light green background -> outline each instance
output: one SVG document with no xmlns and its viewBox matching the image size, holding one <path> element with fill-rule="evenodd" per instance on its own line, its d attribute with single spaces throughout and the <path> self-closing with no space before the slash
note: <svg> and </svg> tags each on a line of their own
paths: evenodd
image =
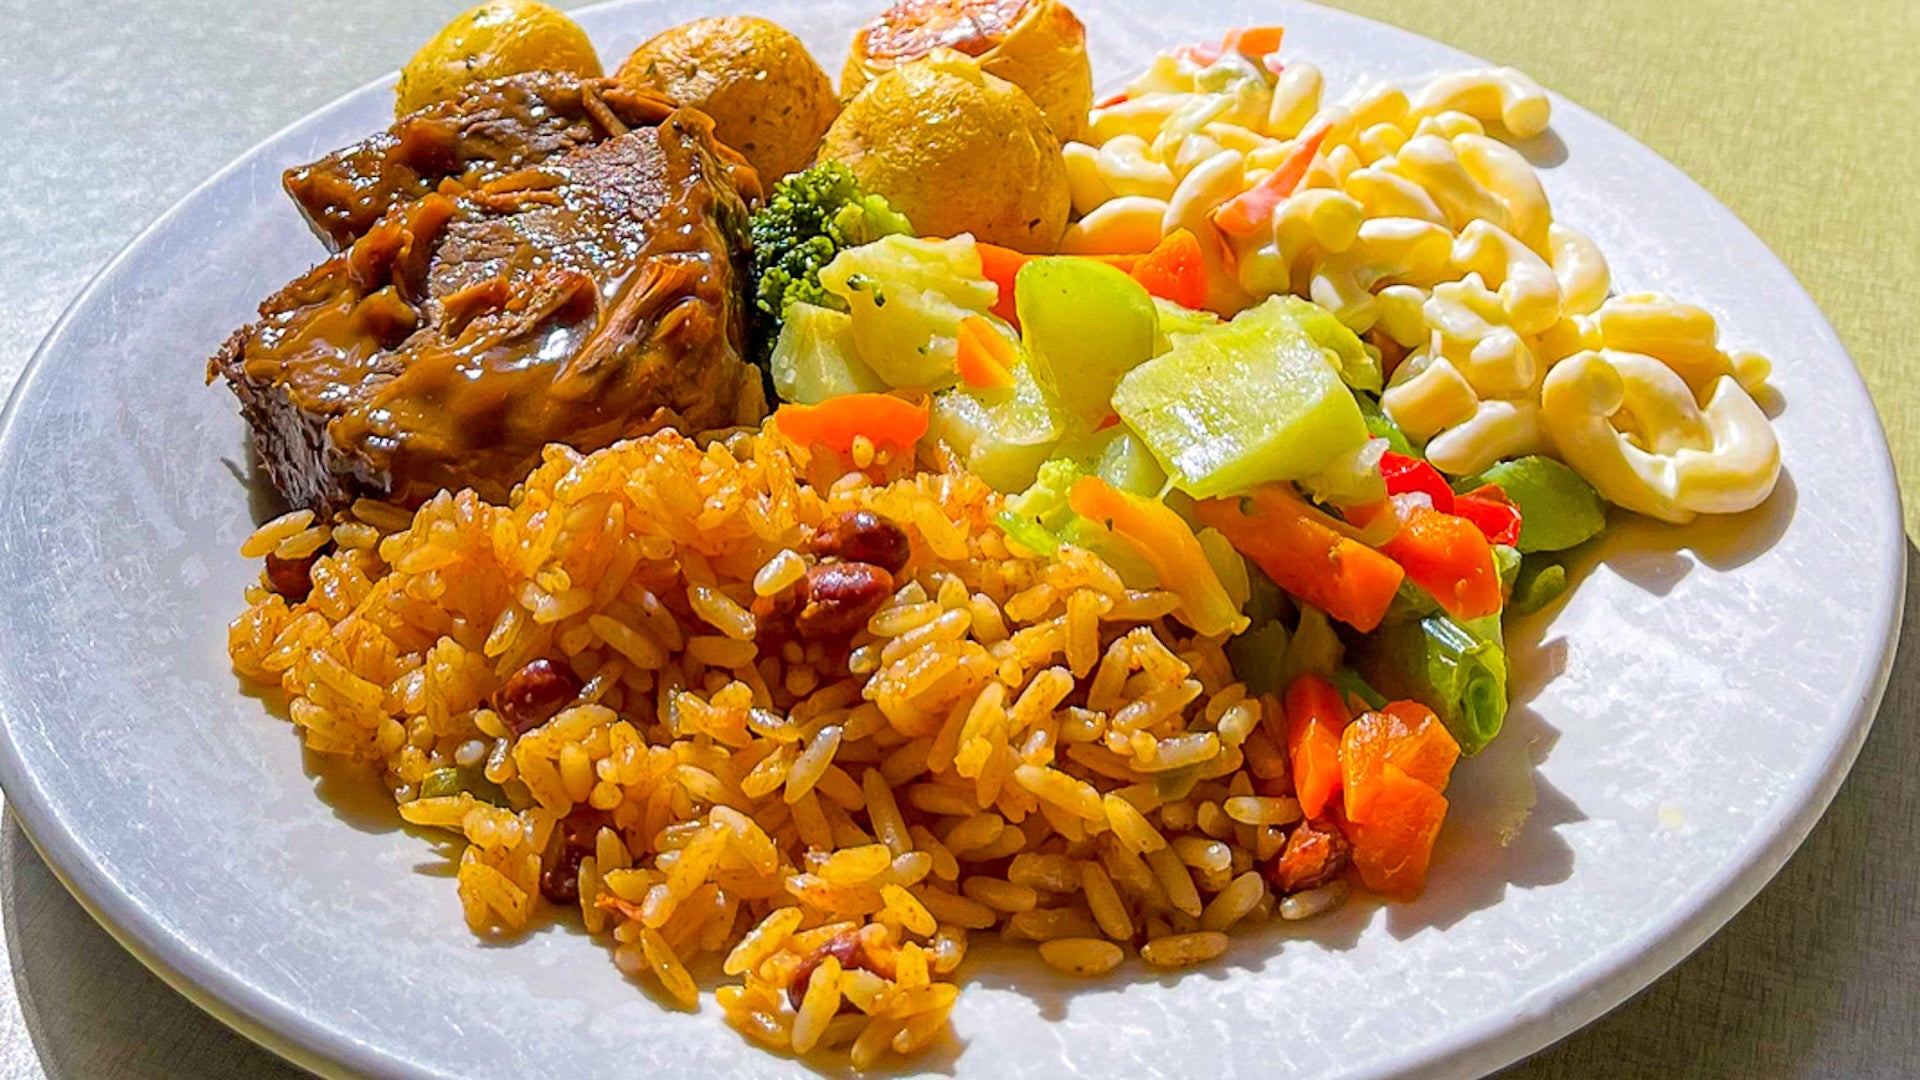
<svg viewBox="0 0 1920 1080">
<path fill-rule="evenodd" d="M 1826 312 L 1867 380 L 1889 438 L 1902 482 L 1909 536 L 1920 533 L 1920 283 L 1920 1 L 1892 0 L 1510 0 L 1500 5 L 1464 4 L 1457 0 L 1322 0 L 1330 5 L 1396 25 L 1521 70 L 1612 122 L 1676 164 L 1732 209 L 1778 253 Z"/>
</svg>

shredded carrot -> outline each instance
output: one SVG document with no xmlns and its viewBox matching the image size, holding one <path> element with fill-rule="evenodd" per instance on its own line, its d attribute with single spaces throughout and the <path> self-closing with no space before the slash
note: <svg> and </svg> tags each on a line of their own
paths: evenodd
<svg viewBox="0 0 1920 1080">
<path fill-rule="evenodd" d="M 1219 530 L 1244 555 L 1261 567 L 1280 588 L 1365 633 L 1378 627 L 1406 574 L 1394 561 L 1327 524 L 1287 484 L 1267 484 L 1241 500 L 1205 500 L 1196 504 L 1194 514 L 1201 523 Z"/>
<path fill-rule="evenodd" d="M 1204 308 L 1207 298 L 1207 283 L 1203 254 L 1199 241 L 1191 231 L 1181 228 L 1168 235 L 1150 252 L 1140 257 L 1132 269 L 1131 276 L 1152 295 L 1195 310 Z"/>
<path fill-rule="evenodd" d="M 961 320 L 957 337 L 956 370 L 967 385 L 984 389 L 1003 389 L 1014 385 L 1013 369 L 1018 359 L 1013 343 L 998 332 L 988 320 L 980 316 L 970 316 Z"/>
<path fill-rule="evenodd" d="M 1068 491 L 1069 508 L 1096 526 L 1105 527 L 1139 554 L 1153 569 L 1162 588 L 1179 595 L 1187 622 L 1203 636 L 1244 631 L 1247 621 L 1227 593 L 1192 530 L 1179 515 L 1159 501 L 1120 490 L 1096 475 L 1078 479 Z"/>
<path fill-rule="evenodd" d="M 1309 673 L 1298 676 L 1286 690 L 1283 705 L 1286 721 L 1287 750 L 1296 794 L 1303 813 L 1310 819 L 1319 818 L 1328 804 L 1339 792 L 1342 778 L 1341 755 L 1341 734 L 1348 724 L 1348 714 L 1337 689 L 1320 676 Z"/>
<path fill-rule="evenodd" d="M 1212 221 L 1219 230 L 1232 235 L 1247 235 L 1267 226 L 1275 209 L 1298 187 L 1327 135 L 1328 127 L 1323 125 L 1299 139 L 1294 148 L 1276 169 L 1256 185 L 1225 203 L 1213 212 Z"/>
<path fill-rule="evenodd" d="M 1229 31 L 1224 40 L 1224 51 L 1237 52 L 1252 59 L 1260 59 L 1279 50 L 1284 33 L 1284 26 L 1265 26 L 1242 28 Z"/>
<path fill-rule="evenodd" d="M 851 450 L 856 439 L 863 436 L 876 446 L 912 447 L 926 434 L 931 410 L 925 398 L 916 402 L 886 393 L 855 393 L 838 396 L 815 405 L 783 404 L 775 413 L 775 423 L 787 438 L 802 446 L 823 445 L 843 453 Z"/>
</svg>

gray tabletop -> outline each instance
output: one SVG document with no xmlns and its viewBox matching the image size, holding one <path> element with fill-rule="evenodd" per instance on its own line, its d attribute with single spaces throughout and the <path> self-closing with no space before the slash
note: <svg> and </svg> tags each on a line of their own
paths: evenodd
<svg viewBox="0 0 1920 1080">
<path fill-rule="evenodd" d="M 397 64 L 467 0 L 308 0 L 162 0 L 151 2 L 0 0 L 0 304 L 0 392 L 8 389 L 66 302 L 118 248 L 204 177 L 274 130 Z M 1603 1020 L 1502 1075 L 1513 1080 L 1571 1077 L 1894 1077 L 1920 1074 L 1920 788 L 1920 739 L 1909 720 L 1920 696 L 1920 644 L 1909 634 L 1871 737 L 1833 807 L 1776 880 L 1733 922 L 1681 966 Z M 125 954 L 63 890 L 9 816 L 0 830 L 0 905 L 10 977 L 0 981 L 0 1077 L 274 1078 L 298 1073 L 197 1010 Z M 1908 625 L 1920 627 L 1920 573 L 1909 570 Z"/>
</svg>

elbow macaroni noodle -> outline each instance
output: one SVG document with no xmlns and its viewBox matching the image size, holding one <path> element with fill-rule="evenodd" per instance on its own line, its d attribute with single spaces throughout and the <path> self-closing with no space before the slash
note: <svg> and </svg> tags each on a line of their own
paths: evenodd
<svg viewBox="0 0 1920 1080">
<path fill-rule="evenodd" d="M 1457 475 L 1479 471 L 1501 459 L 1533 452 L 1559 455 L 1615 503 L 1668 520 L 1749 508 L 1766 498 L 1778 476 L 1778 451 L 1765 415 L 1752 400 L 1770 373 L 1764 357 L 1723 351 L 1710 313 L 1653 293 L 1612 296 L 1607 261 L 1590 238 L 1555 219 L 1534 166 L 1508 142 L 1538 135 L 1549 125 L 1551 104 L 1540 86 L 1510 67 L 1445 73 L 1412 92 L 1383 84 L 1337 104 L 1326 103 L 1324 74 L 1310 63 L 1275 64 L 1229 51 L 1211 62 L 1189 51 L 1161 55 L 1118 101 L 1093 110 L 1088 144 L 1069 144 L 1065 154 L 1077 217 L 1062 246 L 1074 254 L 1139 252 L 1182 227 L 1199 238 L 1207 270 L 1210 306 L 1228 313 L 1283 291 L 1318 302 L 1380 351 L 1391 373 L 1381 405 L 1443 471 Z M 1228 235 L 1211 225 L 1219 207 L 1271 177 L 1315 135 L 1322 139 L 1296 185 L 1250 235 Z"/>
</svg>

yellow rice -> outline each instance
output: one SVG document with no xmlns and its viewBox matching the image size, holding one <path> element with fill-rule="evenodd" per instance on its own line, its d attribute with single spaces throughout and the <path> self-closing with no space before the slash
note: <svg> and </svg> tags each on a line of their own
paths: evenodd
<svg viewBox="0 0 1920 1080">
<path fill-rule="evenodd" d="M 941 1038 L 971 930 L 1037 941 L 1048 964 L 1082 976 L 1112 971 L 1130 951 L 1161 968 L 1203 963 L 1227 949 L 1224 930 L 1267 918 L 1280 905 L 1253 864 L 1276 854 L 1300 808 L 1290 799 L 1275 702 L 1246 694 L 1216 640 L 1193 635 L 1170 593 L 1129 591 L 1112 568 L 1077 548 L 1042 558 L 1011 543 L 993 523 L 1003 501 L 978 479 L 938 461 L 925 471 L 867 448 L 869 463 L 790 445 L 769 427 L 700 444 L 669 431 L 584 456 L 555 446 L 506 507 L 445 493 L 408 518 L 371 503 L 324 525 L 298 513 L 267 524 L 246 548 L 256 555 L 335 540 L 313 566 L 311 596 L 295 604 L 257 584 L 230 632 L 231 659 L 244 677 L 286 689 L 290 716 L 309 748 L 379 767 L 408 821 L 462 835 L 457 895 L 474 932 L 509 936 L 529 925 L 564 828 L 591 821 L 577 878 L 585 927 L 606 941 L 618 966 L 682 1007 L 698 1007 L 697 978 L 731 980 L 714 995 L 729 1021 L 748 1038 L 780 1051 L 844 1053 L 859 1069 Z M 753 608 L 808 573 L 808 538 L 831 515 L 866 508 L 903 528 L 913 556 L 886 602 L 844 646 L 769 633 Z M 511 675 L 539 658 L 565 662 L 584 684 L 574 704 L 517 737 L 493 701 Z M 499 806 L 438 783 L 459 769 L 484 778 Z M 1332 888 L 1286 908 L 1296 918 L 1338 900 Z"/>
</svg>

